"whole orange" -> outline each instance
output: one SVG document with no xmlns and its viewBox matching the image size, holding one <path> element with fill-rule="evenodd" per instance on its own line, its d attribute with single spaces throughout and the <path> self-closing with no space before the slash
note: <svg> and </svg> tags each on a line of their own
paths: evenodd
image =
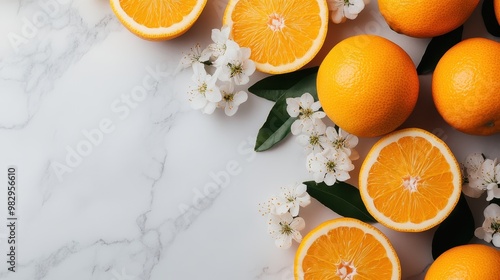
<svg viewBox="0 0 500 280">
<path fill-rule="evenodd" d="M 479 0 L 442 0 L 438 1 L 420 0 L 403 1 L 399 0 L 378 0 L 379 9 L 389 26 L 395 31 L 413 37 L 433 37 L 447 33 L 455 29 L 464 23 L 470 16 L 479 3 Z"/>
<path fill-rule="evenodd" d="M 431 265 L 425 276 L 425 280 L 447 280 L 456 279 L 479 280 L 495 280 L 499 279 L 498 269 L 500 266 L 500 251 L 490 246 L 479 244 L 468 244 L 455 247 L 448 250 L 441 254 Z"/>
<path fill-rule="evenodd" d="M 499 61 L 500 53 L 500 43 L 484 38 L 471 38 L 458 43 L 445 53 L 436 66 L 432 79 L 432 92 L 435 105 L 438 111 L 447 123 L 456 129 L 465 133 L 477 135 L 489 135 L 500 132 L 500 65 Z"/>
<path fill-rule="evenodd" d="M 385 38 L 374 35 L 357 35 L 345 39 L 333 47 L 321 63 L 317 76 L 317 89 L 318 97 L 324 111 L 333 122 L 347 132 L 362 137 L 375 137 L 391 132 L 400 126 L 409 116 L 413 110 L 418 97 L 419 83 L 417 72 L 411 59 L 401 47 Z"/>
</svg>

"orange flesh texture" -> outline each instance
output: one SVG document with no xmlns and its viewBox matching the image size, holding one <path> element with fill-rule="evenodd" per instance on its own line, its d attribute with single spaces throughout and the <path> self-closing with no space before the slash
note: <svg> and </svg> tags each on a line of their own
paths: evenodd
<svg viewBox="0 0 500 280">
<path fill-rule="evenodd" d="M 302 266 L 304 271 L 304 279 L 316 280 L 331 279 L 342 279 L 337 274 L 338 267 L 345 263 L 351 263 L 356 270 L 356 274 L 353 279 L 387 279 L 391 279 L 393 267 L 384 247 L 380 243 L 373 235 L 367 234 L 359 228 L 343 226 L 330 230 L 328 234 L 320 236 L 309 248 L 306 255 L 303 260 Z M 351 270 L 347 269 L 348 273 Z"/>
<path fill-rule="evenodd" d="M 184 16 L 188 15 L 192 11 L 192 7 L 195 7 L 197 2 L 196 0 L 169 1 L 161 0 L 140 1 L 134 0 L 121 0 L 120 4 L 123 10 L 135 21 L 149 28 L 153 28 L 168 27 L 183 20 Z"/>
<path fill-rule="evenodd" d="M 423 138 L 406 136 L 383 148 L 369 172 L 367 192 L 373 199 L 375 207 L 382 213 L 394 221 L 400 223 L 412 222 L 417 224 L 432 218 L 447 205 L 448 200 L 436 199 L 442 197 L 447 198 L 451 196 L 454 190 L 453 181 L 453 175 L 450 171 L 450 166 L 440 151 Z M 403 185 L 404 180 L 410 178 L 417 179 L 416 190 L 412 191 Z"/>
<path fill-rule="evenodd" d="M 268 63 L 272 65 L 281 65 L 291 63 L 305 54 L 311 47 L 318 36 L 321 25 L 320 11 L 318 6 L 314 5 L 310 5 L 310 2 L 295 0 L 282 0 L 280 1 L 238 1 L 235 6 L 232 14 L 233 28 L 232 26 L 233 37 L 238 38 L 238 42 L 241 46 L 250 47 L 252 51 L 251 56 L 252 59 L 262 64 Z M 256 44 L 253 42 L 259 42 L 263 44 Z"/>
</svg>

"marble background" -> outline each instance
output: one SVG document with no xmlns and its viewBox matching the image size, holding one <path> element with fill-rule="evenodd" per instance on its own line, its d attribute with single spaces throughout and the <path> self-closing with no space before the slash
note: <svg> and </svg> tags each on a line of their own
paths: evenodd
<svg viewBox="0 0 500 280">
<path fill-rule="evenodd" d="M 277 192 L 282 185 L 312 179 L 305 169 L 305 155 L 294 139 L 288 139 L 274 149 L 263 153 L 252 152 L 255 138 L 273 103 L 251 95 L 234 117 L 226 117 L 222 111 L 207 116 L 189 107 L 186 94 L 189 71 L 176 73 L 175 69 L 183 53 L 195 44 L 208 45 L 212 28 L 220 28 L 222 16 L 227 0 L 209 0 L 198 22 L 184 35 L 171 41 L 151 42 L 140 39 L 129 32 L 115 18 L 106 0 L 0 0 L 0 167 L 5 175 L 10 164 L 18 167 L 17 220 L 17 261 L 15 273 L 7 271 L 6 189 L 0 190 L 0 279 L 74 280 L 179 279 L 292 279 L 293 256 L 298 244 L 287 250 L 277 249 L 266 230 L 266 221 L 258 212 L 258 204 Z M 485 152 L 490 157 L 500 156 L 498 136 L 478 138 L 458 133 L 445 125 L 434 109 L 430 97 L 430 76 L 421 76 L 421 96 L 414 113 L 404 125 L 423 127 L 445 139 L 460 160 L 473 151 Z M 353 34 L 368 33 L 381 35 L 401 44 L 417 65 L 429 40 L 409 38 L 395 33 L 388 28 L 378 12 L 376 1 L 372 1 L 356 20 L 342 25 L 331 25 L 325 46 L 310 65 L 317 65 L 335 43 Z M 404 279 L 423 279 L 422 273 L 431 261 L 430 245 L 433 230 L 418 234 L 398 233 L 376 225 L 389 236 L 401 259 Z M 300 211 L 307 223 L 303 235 L 320 223 L 338 216 L 314 200 L 311 205 Z M 465 37 L 486 36 L 479 12 L 466 24 Z M 376 139 L 360 139 L 359 149 L 361 156 L 350 181 L 355 184 L 360 162 Z M 252 77 L 250 85 L 266 75 L 257 72 Z"/>
</svg>

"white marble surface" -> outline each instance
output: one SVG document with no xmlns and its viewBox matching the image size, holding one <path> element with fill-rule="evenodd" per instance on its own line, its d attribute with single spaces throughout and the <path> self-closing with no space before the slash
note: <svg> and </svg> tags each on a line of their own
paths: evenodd
<svg viewBox="0 0 500 280">
<path fill-rule="evenodd" d="M 4 179 L 9 165 L 18 166 L 17 251 L 16 273 L 7 271 L 6 188 L 0 190 L 0 279 L 78 280 L 83 279 L 109 280 L 140 279 L 293 279 L 292 268 L 296 244 L 289 250 L 277 249 L 266 231 L 266 221 L 259 215 L 257 205 L 279 190 L 282 185 L 312 179 L 305 169 L 305 154 L 291 138 L 272 150 L 256 154 L 252 149 L 257 133 L 272 104 L 251 94 L 234 117 L 226 117 L 221 110 L 210 116 L 190 109 L 185 93 L 190 72 L 173 73 L 181 55 L 196 43 L 207 45 L 211 28 L 219 28 L 226 0 L 209 0 L 198 22 L 183 36 L 167 42 L 147 42 L 133 35 L 116 20 L 106 0 L 0 0 L 0 168 Z M 475 137 L 459 133 L 446 126 L 434 110 L 430 97 L 430 76 L 421 77 L 421 95 L 415 112 L 405 125 L 425 128 L 445 139 L 460 160 L 471 151 L 485 152 L 491 157 L 500 156 L 499 136 Z M 360 33 L 375 33 L 395 41 L 409 53 L 417 65 L 428 41 L 424 39 L 412 39 L 392 32 L 378 15 L 376 0 L 372 2 L 357 20 L 330 28 L 326 45 L 311 65 L 317 65 L 335 43 L 348 36 Z M 431 260 L 430 245 L 433 230 L 418 234 L 398 233 L 376 225 L 389 236 L 401 259 L 404 279 L 422 279 L 421 273 Z M 307 224 L 303 235 L 320 223 L 338 216 L 315 201 L 300 212 Z M 466 28 L 466 37 L 486 35 L 477 10 Z M 360 139 L 359 149 L 362 159 L 375 139 Z M 361 159 L 357 163 L 351 182 L 355 184 Z M 250 84 L 265 76 L 256 72 Z M 144 87 L 146 94 L 141 95 L 139 87 Z M 214 182 L 223 185 L 215 190 Z"/>
</svg>

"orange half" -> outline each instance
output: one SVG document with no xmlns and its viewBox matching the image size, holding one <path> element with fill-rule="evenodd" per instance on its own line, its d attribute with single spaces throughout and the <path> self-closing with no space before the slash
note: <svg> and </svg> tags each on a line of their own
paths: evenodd
<svg viewBox="0 0 500 280">
<path fill-rule="evenodd" d="M 262 72 L 275 74 L 291 72 L 300 68 L 313 59 L 322 46 L 326 37 L 328 24 L 328 8 L 326 0 L 230 0 L 226 8 L 223 19 L 223 24 L 230 26 L 233 40 L 243 47 L 251 48 L 251 58 L 256 64 L 256 68 Z"/>
<path fill-rule="evenodd" d="M 387 280 L 396 280 L 401 278 L 401 269 L 398 257 L 388 238 L 378 229 L 368 224 L 352 218 L 339 218 L 322 223 L 304 237 L 295 255 L 294 270 L 295 279 L 315 280 L 334 279 L 341 280 L 345 279 L 360 280 L 368 279 Z"/>
<path fill-rule="evenodd" d="M 380 139 L 370 150 L 361 167 L 359 177 L 359 188 L 362 199 L 367 209 L 375 219 L 385 226 L 398 231 L 409 232 L 417 232 L 426 230 L 439 224 L 452 212 L 460 197 L 462 184 L 461 179 L 461 173 L 458 162 L 446 144 L 436 136 L 424 130 L 416 128 L 409 128 L 400 130 L 389 134 Z"/>
<path fill-rule="evenodd" d="M 206 0 L 184 0 L 180 1 L 172 0 L 110 0 L 111 7 L 113 11 L 122 24 L 133 33 L 142 38 L 150 40 L 165 40 L 174 38 L 179 36 L 186 32 L 197 20 L 206 4 Z"/>
</svg>

